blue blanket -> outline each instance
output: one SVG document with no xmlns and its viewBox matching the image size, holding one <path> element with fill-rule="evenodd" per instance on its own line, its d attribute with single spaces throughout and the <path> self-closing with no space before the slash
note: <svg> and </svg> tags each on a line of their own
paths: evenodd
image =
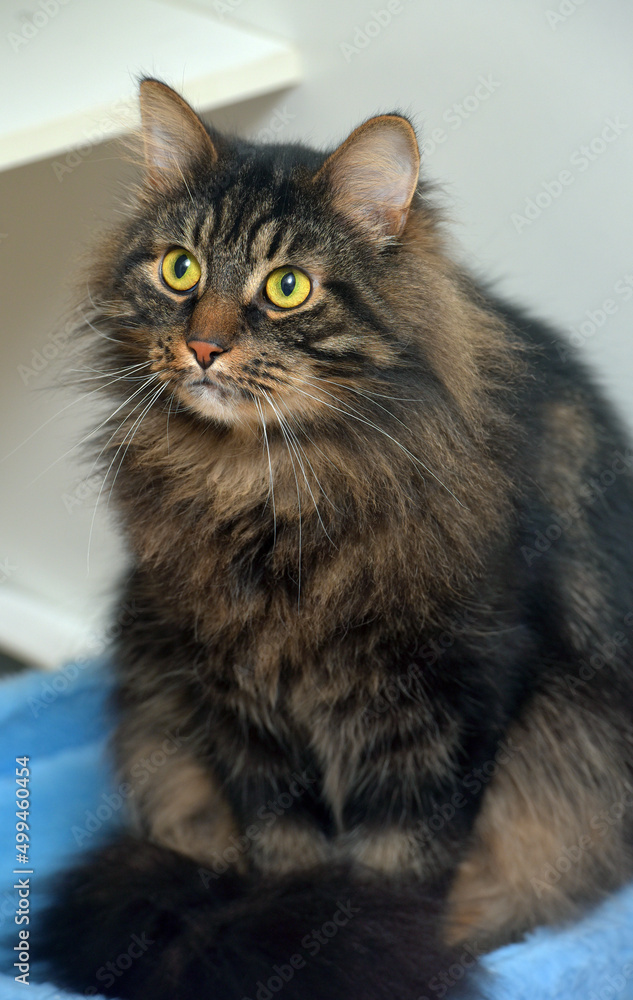
<svg viewBox="0 0 633 1000">
<path fill-rule="evenodd" d="M 29 917 L 34 918 L 43 901 L 45 877 L 106 835 L 124 819 L 121 798 L 114 794 L 107 762 L 106 742 L 113 721 L 108 717 L 107 698 L 111 683 L 106 662 L 75 663 L 53 674 L 31 673 L 4 680 L 0 686 L 0 935 L 17 943 L 20 926 L 14 922 L 20 891 L 13 886 L 29 878 Z M 521 944 L 509 946 L 487 956 L 484 962 L 491 976 L 487 992 L 491 1000 L 633 1000 L 633 885 L 620 892 L 575 925 L 561 929 L 539 929 Z M 80 1000 L 43 982 L 36 966 L 31 966 L 28 990 L 14 978 L 21 972 L 12 966 L 16 957 L 6 948 L 0 954 L 0 1000 L 29 997 L 33 1000 Z M 16 816 L 16 758 L 29 757 L 29 841 L 28 861 L 19 862 L 15 844 Z M 447 973 L 458 979 L 464 971 L 454 965 Z M 35 918 L 29 924 L 36 936 Z"/>
</svg>

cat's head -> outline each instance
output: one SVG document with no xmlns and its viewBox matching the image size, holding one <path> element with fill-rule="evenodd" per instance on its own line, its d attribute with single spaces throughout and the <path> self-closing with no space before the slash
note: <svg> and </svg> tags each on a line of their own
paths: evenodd
<svg viewBox="0 0 633 1000">
<path fill-rule="evenodd" d="M 276 524 L 284 522 L 290 560 L 307 547 L 311 521 L 316 545 L 394 518 L 404 524 L 414 506 L 426 520 L 425 551 L 414 558 L 430 567 L 428 586 L 435 588 L 446 548 L 461 552 L 465 573 L 475 560 L 476 539 L 499 530 L 506 485 L 496 457 L 508 435 L 505 395 L 514 366 L 504 327 L 445 251 L 444 237 L 425 182 L 419 183 L 419 148 L 410 122 L 396 113 L 368 119 L 330 154 L 301 146 L 251 144 L 210 131 L 176 93 L 155 80 L 141 84 L 142 178 L 124 219 L 91 259 L 88 286 L 93 310 L 81 328 L 89 354 L 85 384 L 104 390 L 113 409 L 96 429 L 100 460 L 135 533 L 154 509 L 150 536 L 134 543 L 157 560 L 174 543 L 170 522 L 157 529 L 169 508 L 195 525 L 196 545 L 202 525 L 231 524 L 255 510 L 257 527 L 276 539 Z"/>
<path fill-rule="evenodd" d="M 128 223 L 114 236 L 101 268 L 95 291 L 102 313 L 111 316 L 122 358 L 139 366 L 134 376 L 144 375 L 143 362 L 148 362 L 156 390 L 165 386 L 160 402 L 173 395 L 191 413 L 228 426 L 264 420 L 274 424 L 286 416 L 315 417 L 338 396 L 338 385 L 389 385 L 389 376 L 412 368 L 411 335 L 398 310 L 411 296 L 411 276 L 398 250 L 418 185 L 419 155 L 414 131 L 406 118 L 393 114 L 369 119 L 329 156 L 298 146 L 251 145 L 210 132 L 183 99 L 162 83 L 146 79 L 141 86 L 142 136 L 144 148 L 144 184 Z"/>
</svg>

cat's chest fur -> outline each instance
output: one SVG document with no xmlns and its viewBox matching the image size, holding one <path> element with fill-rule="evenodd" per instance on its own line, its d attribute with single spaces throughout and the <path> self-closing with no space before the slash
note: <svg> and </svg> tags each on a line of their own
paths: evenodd
<svg viewBox="0 0 633 1000">
<path fill-rule="evenodd" d="M 291 663 L 297 668 L 316 656 L 326 660 L 346 646 L 347 658 L 364 657 L 379 644 L 402 635 L 402 628 L 419 635 L 422 627 L 443 624 L 446 605 L 470 589 L 488 538 L 502 534 L 505 516 L 498 508 L 490 513 L 455 504 L 447 511 L 447 493 L 432 479 L 424 479 L 412 463 L 400 470 L 351 461 L 342 448 L 321 440 L 311 451 L 309 441 L 302 441 L 301 462 L 282 444 L 275 448 L 254 435 L 238 441 L 216 429 L 189 421 L 172 422 L 168 438 L 160 418 L 140 431 L 138 445 L 117 479 L 116 500 L 134 557 L 153 605 L 173 625 L 190 627 L 199 642 L 228 659 L 238 655 L 241 669 L 260 671 L 264 663 Z M 460 559 L 448 557 L 459 546 Z"/>
<path fill-rule="evenodd" d="M 271 448 L 271 466 L 262 441 L 240 445 L 210 429 L 182 422 L 170 430 L 169 452 L 163 439 L 150 439 L 151 426 L 117 482 L 117 498 L 137 567 L 132 590 L 152 635 L 152 650 L 164 642 L 164 651 L 147 659 L 153 689 L 162 690 L 165 660 L 187 689 L 185 714 L 216 733 L 221 729 L 232 752 L 238 753 L 235 732 L 246 745 L 270 742 L 273 758 L 293 750 L 301 767 L 306 749 L 335 786 L 353 747 L 362 747 L 370 706 L 380 705 L 383 685 L 393 680 L 400 686 L 397 712 L 378 712 L 379 728 L 393 716 L 396 731 L 384 734 L 385 743 L 400 739 L 427 746 L 427 733 L 443 733 L 450 748 L 456 707 L 446 708 L 432 681 L 426 688 L 424 648 L 434 633 L 446 629 L 473 592 L 474 564 L 471 548 L 463 547 L 463 558 L 447 560 L 451 529 L 467 532 L 470 542 L 488 526 L 478 511 L 459 507 L 460 517 L 440 519 L 436 510 L 446 508 L 440 487 L 421 479 L 416 470 L 400 472 L 400 491 L 374 488 L 367 465 L 355 469 L 341 459 L 318 466 L 314 451 L 305 477 L 295 476 L 291 461 Z M 480 574 L 476 596 L 489 618 L 485 588 Z"/>
<path fill-rule="evenodd" d="M 148 447 L 138 453 L 117 482 L 117 503 L 126 523 L 127 535 L 150 601 L 173 624 L 188 625 L 202 644 L 232 658 L 229 650 L 239 649 L 239 670 L 261 673 L 265 664 L 288 662 L 300 666 L 317 652 L 327 659 L 327 647 L 338 648 L 346 635 L 359 636 L 368 623 L 380 620 L 389 632 L 389 622 L 407 616 L 412 625 L 428 616 L 431 603 L 441 591 L 441 577 L 429 588 L 423 575 L 423 551 L 416 560 L 420 571 L 410 569 L 418 551 L 435 541 L 426 536 L 421 511 L 413 509 L 407 520 L 397 505 L 370 503 L 354 494 L 354 482 L 308 471 L 302 479 L 288 461 L 269 467 L 260 445 L 243 450 L 219 443 L 215 451 L 206 443 L 207 455 L 195 450 L 195 437 L 172 435 L 170 456 Z"/>
</svg>

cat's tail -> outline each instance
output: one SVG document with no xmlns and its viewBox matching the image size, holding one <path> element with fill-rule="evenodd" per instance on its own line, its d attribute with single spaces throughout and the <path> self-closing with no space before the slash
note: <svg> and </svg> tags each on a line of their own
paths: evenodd
<svg viewBox="0 0 633 1000">
<path fill-rule="evenodd" d="M 89 996 L 98 994 L 130 1000 L 277 1000 L 384 1000 L 425 1000 L 443 995 L 458 1000 L 480 999 L 479 973 L 470 971 L 475 959 L 463 948 L 451 949 L 441 942 L 440 894 L 357 872 L 348 867 L 324 868 L 271 882 L 242 879 L 228 872 L 218 876 L 173 851 L 127 836 L 97 852 L 59 882 L 56 902 L 32 937 L 55 983 Z"/>
</svg>

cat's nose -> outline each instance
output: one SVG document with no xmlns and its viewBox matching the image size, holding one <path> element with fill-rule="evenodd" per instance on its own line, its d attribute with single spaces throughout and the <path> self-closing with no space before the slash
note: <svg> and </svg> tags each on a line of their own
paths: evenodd
<svg viewBox="0 0 633 1000">
<path fill-rule="evenodd" d="M 201 368 L 205 370 L 212 364 L 218 354 L 224 353 L 225 348 L 214 342 L 203 341 L 199 340 L 192 340 L 187 343 L 188 347 L 192 352 Z"/>
</svg>

